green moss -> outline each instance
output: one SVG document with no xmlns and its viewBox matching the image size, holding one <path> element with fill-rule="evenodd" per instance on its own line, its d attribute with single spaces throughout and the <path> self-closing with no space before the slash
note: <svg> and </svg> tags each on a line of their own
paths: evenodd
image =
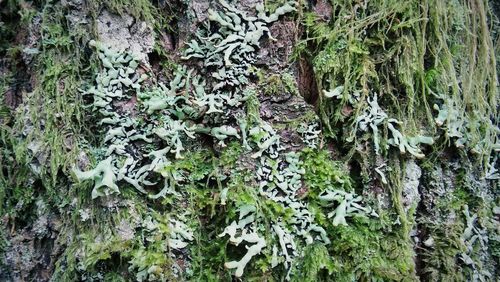
<svg viewBox="0 0 500 282">
<path fill-rule="evenodd" d="M 171 13 L 162 13 L 162 11 L 153 5 L 153 2 L 148 0 L 113 0 L 109 1 L 99 0 L 93 0 L 89 2 L 89 6 L 95 17 L 97 11 L 99 11 L 103 6 L 113 12 L 117 13 L 121 15 L 128 14 L 132 15 L 136 19 L 143 20 L 145 21 L 156 29 L 160 30 L 162 28 L 166 27 L 170 19 L 166 18 Z"/>
<path fill-rule="evenodd" d="M 305 168 L 304 182 L 308 190 L 309 197 L 316 198 L 319 194 L 327 189 L 331 189 L 347 191 L 352 191 L 353 187 L 348 171 L 345 170 L 340 162 L 333 161 L 330 156 L 330 152 L 326 150 L 320 150 L 304 149 L 300 156 L 304 163 L 303 167 Z"/>
<path fill-rule="evenodd" d="M 265 10 L 270 12 L 273 13 L 277 8 L 281 7 L 285 4 L 289 2 L 288 0 L 266 0 L 262 2 L 264 2 Z"/>
<path fill-rule="evenodd" d="M 9 122 L 11 118 L 11 112 L 9 108 L 4 104 L 5 98 L 4 96 L 6 92 L 10 89 L 10 85 L 12 80 L 12 74 L 7 72 L 6 72 L 4 76 L 0 79 L 0 101 L 3 101 L 0 105 L 0 123 L 2 127 L 9 123 Z"/>
<path fill-rule="evenodd" d="M 462 241 L 461 236 L 464 229 L 464 226 L 461 221 L 442 223 L 436 223 L 429 220 L 428 222 L 422 222 L 428 229 L 429 238 L 432 238 L 434 242 L 433 246 L 424 250 L 422 254 L 423 268 L 423 278 L 431 280 L 452 281 L 466 281 L 464 275 L 463 270 L 458 263 L 458 255 L 463 252 L 465 247 Z"/>
<path fill-rule="evenodd" d="M 81 82 L 81 76 L 85 73 L 82 63 L 85 59 L 82 49 L 78 47 L 78 42 L 84 41 L 86 35 L 79 32 L 78 27 L 68 28 L 65 16 L 65 9 L 59 4 L 52 5 L 48 4 L 43 7 L 41 25 L 42 43 L 38 54 L 35 54 L 34 59 L 37 68 L 33 94 L 29 94 L 22 106 L 23 110 L 18 112 L 15 117 L 16 123 L 13 130 L 17 132 L 24 132 L 28 135 L 21 140 L 17 140 L 15 144 L 16 161 L 27 164 L 31 162 L 37 162 L 38 153 L 47 156 L 46 160 L 39 164 L 39 175 L 49 193 L 55 193 L 54 188 L 60 184 L 57 178 L 59 171 L 65 170 L 73 163 L 78 152 L 77 145 L 75 138 L 81 127 L 80 119 L 82 114 L 78 88 Z M 36 144 L 37 151 L 30 150 Z"/>
<path fill-rule="evenodd" d="M 35 196 L 37 188 L 34 183 L 35 175 L 32 174 L 29 165 L 21 161 L 17 161 L 13 153 L 16 145 L 16 140 L 12 133 L 8 127 L 0 127 L 0 209 L 0 213 L 22 220 L 26 220 L 31 216 L 31 212 L 26 212 L 32 205 L 35 200 Z"/>
<path fill-rule="evenodd" d="M 106 273 L 104 276 L 104 281 L 115 282 L 123 282 L 127 281 L 125 277 L 118 273 L 114 272 L 109 272 L 111 273 Z"/>
<path fill-rule="evenodd" d="M 4 56 L 12 49 L 23 48 L 20 46 L 13 46 L 13 42 L 16 42 L 15 37 L 26 30 L 26 29 L 31 22 L 36 13 L 35 4 L 17 0 L 9 0 L 2 3 L 2 8 L 0 12 L 0 54 Z M 13 65 L 8 67 L 14 67 Z M 2 58 L 7 58 L 7 56 Z"/>
<path fill-rule="evenodd" d="M 68 246 L 63 255 L 59 258 L 53 279 L 68 281 L 80 280 L 84 277 L 90 277 L 108 274 L 117 279 L 146 281 L 150 279 L 166 280 L 181 279 L 181 277 L 175 277 L 172 269 L 180 264 L 189 267 L 183 256 L 178 255 L 176 261 L 171 255 L 173 251 L 169 244 L 170 235 L 172 231 L 169 225 L 171 213 L 151 210 L 138 200 L 137 196 L 132 196 L 127 199 L 130 206 L 119 210 L 118 214 L 100 213 L 92 213 L 93 219 L 97 222 L 79 222 L 78 234 L 73 241 L 68 242 Z M 180 203 L 173 204 L 177 210 L 182 207 Z"/>
<path fill-rule="evenodd" d="M 16 80 L 24 79 L 25 71 L 22 62 L 23 48 L 16 39 L 18 35 L 27 31 L 34 9 L 22 1 L 9 1 L 3 4 L 0 13 L 0 57 L 2 57 L 1 67 L 2 76 L 0 80 L 0 213 L 10 217 L 10 223 L 14 223 L 18 219 L 22 222 L 29 220 L 32 215 L 31 209 L 39 187 L 34 187 L 39 184 L 35 182 L 36 178 L 31 172 L 30 166 L 24 157 L 17 158 L 18 152 L 25 149 L 18 140 L 19 132 L 14 126 L 16 118 L 16 111 L 10 107 L 14 104 L 6 105 L 9 100 L 15 103 L 17 98 L 24 86 Z"/>
<path fill-rule="evenodd" d="M 390 168 L 388 176 L 389 183 L 388 188 L 390 196 L 392 207 L 401 223 L 401 229 L 403 236 L 407 236 L 409 238 L 412 227 L 414 223 L 414 218 L 410 217 L 410 214 L 406 212 L 403 206 L 403 186 L 405 174 L 406 163 L 398 160 L 391 160 L 387 163 Z"/>
<path fill-rule="evenodd" d="M 298 275 L 291 281 L 305 281 L 309 282 L 322 281 L 329 281 L 329 277 L 335 270 L 335 266 L 328 252 L 328 249 L 323 244 L 313 243 L 305 248 L 304 251 L 305 254 L 297 269 Z"/>
<path fill-rule="evenodd" d="M 250 92 L 246 102 L 245 101 L 246 115 L 246 121 L 249 126 L 255 124 L 257 124 L 260 120 L 260 104 L 256 94 L 256 90 L 249 90 L 252 92 Z"/>
<path fill-rule="evenodd" d="M 319 281 L 329 272 L 328 278 L 337 281 L 345 281 L 373 279 L 384 281 L 398 281 L 403 280 L 410 281 L 415 279 L 415 266 L 413 260 L 414 254 L 406 233 L 385 223 L 381 218 L 387 218 L 387 212 L 379 210 L 380 218 L 354 217 L 347 226 L 332 226 L 331 221 L 327 219 L 322 207 L 311 201 L 312 209 L 315 214 L 315 220 L 323 226 L 327 226 L 327 231 L 332 241 L 330 245 L 326 246 L 330 257 L 320 256 L 322 247 L 314 247 L 319 249 L 313 252 L 318 252 L 316 261 L 308 262 L 312 258 L 305 256 L 303 264 L 322 263 L 325 269 L 320 276 Z M 305 149 L 301 154 L 305 167 L 304 182 L 308 190 L 308 198 L 315 199 L 324 189 L 334 189 L 352 191 L 353 187 L 353 182 L 341 163 L 332 160 L 327 150 L 316 150 Z M 311 268 L 312 274 L 304 277 L 314 277 L 319 269 L 315 266 Z"/>
<path fill-rule="evenodd" d="M 272 221 L 276 221 L 279 219 L 283 220 L 284 222 L 288 222 L 293 216 L 293 210 L 290 208 L 283 207 L 283 206 L 271 200 L 266 200 L 262 202 L 261 203 L 260 207 L 265 218 Z"/>
<path fill-rule="evenodd" d="M 219 162 L 220 164 L 228 169 L 234 168 L 236 166 L 236 162 L 240 157 L 243 151 L 242 145 L 241 145 L 239 141 L 233 141 L 228 144 L 226 148 L 224 148 L 219 158 Z"/>
<path fill-rule="evenodd" d="M 492 227 L 496 222 L 492 213 L 494 201 L 489 195 L 485 182 L 478 181 L 477 177 L 481 168 L 472 166 L 471 162 L 462 161 L 458 169 L 447 163 L 442 165 L 442 169 L 438 169 L 432 166 L 425 166 L 424 179 L 431 190 L 449 191 L 442 196 L 431 195 L 435 197 L 431 215 L 423 214 L 418 220 L 419 228 L 424 235 L 422 248 L 419 254 L 422 261 L 422 278 L 428 280 L 470 281 L 474 275 L 485 275 L 485 270 L 492 273 L 493 260 L 494 255 L 491 249 L 486 250 L 479 241 L 483 240 L 482 236 L 488 236 L 488 242 L 495 242 L 498 233 Z M 464 235 L 468 227 L 467 218 L 463 212 L 466 208 L 472 216 L 476 214 L 477 218 L 473 221 L 474 231 L 483 234 L 474 241 Z M 465 253 L 472 262 L 471 266 L 467 265 L 462 257 Z M 447 180 L 443 182 L 436 180 L 441 178 Z"/>
<path fill-rule="evenodd" d="M 226 248 L 227 240 L 220 239 L 215 231 L 212 230 L 207 224 L 204 224 L 202 228 L 200 228 L 195 237 L 195 245 L 191 249 L 193 274 L 191 279 L 194 281 L 230 281 L 231 279 L 230 273 L 225 270 L 224 263 L 226 260 Z"/>
<path fill-rule="evenodd" d="M 329 250 L 335 265 L 335 270 L 332 275 L 333 279 L 340 281 L 353 280 L 364 280 L 370 278 L 379 279 L 383 281 L 411 281 L 415 279 L 415 268 L 413 260 L 413 254 L 410 245 L 406 243 L 406 239 L 382 230 L 381 226 L 375 222 L 365 222 L 361 221 L 356 221 L 352 224 L 348 226 L 342 226 L 328 231 L 334 239 Z"/>
<path fill-rule="evenodd" d="M 195 241 L 190 248 L 191 256 L 192 273 L 191 280 L 196 281 L 212 281 L 231 280 L 230 272 L 225 269 L 224 264 L 231 257 L 238 254 L 228 244 L 227 240 L 218 236 L 221 233 L 228 222 L 237 218 L 237 208 L 242 205 L 249 204 L 251 205 L 256 203 L 256 199 L 251 187 L 247 187 L 244 174 L 236 170 L 231 172 L 230 177 L 224 181 L 224 187 L 228 188 L 227 201 L 226 205 L 220 205 L 220 200 L 214 190 L 207 190 L 203 198 L 192 198 L 190 202 L 194 209 L 199 211 L 208 209 L 207 212 L 199 213 L 196 216 L 199 223 L 195 233 Z M 205 206 L 200 205 L 205 202 Z"/>
<path fill-rule="evenodd" d="M 258 70 L 256 73 L 259 80 L 259 84 L 260 88 L 264 95 L 274 96 L 286 94 L 299 95 L 297 84 L 293 75 L 287 72 L 280 74 L 270 74 L 262 70 Z"/>
<path fill-rule="evenodd" d="M 189 150 L 186 155 L 183 159 L 174 160 L 170 166 L 172 170 L 178 171 L 186 175 L 191 182 L 195 183 L 204 180 L 206 176 L 210 175 L 214 171 L 212 160 L 213 162 L 213 156 L 212 152 L 206 149 L 201 149 L 197 150 Z"/>
</svg>

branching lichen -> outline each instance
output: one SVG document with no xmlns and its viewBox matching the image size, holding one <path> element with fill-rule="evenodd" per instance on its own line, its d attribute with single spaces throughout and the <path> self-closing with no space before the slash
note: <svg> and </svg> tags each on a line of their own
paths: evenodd
<svg viewBox="0 0 500 282">
<path fill-rule="evenodd" d="M 384 124 L 386 124 L 387 128 L 391 134 L 393 136 L 387 140 L 387 144 L 399 148 L 400 153 L 404 154 L 404 153 L 408 152 L 417 158 L 423 158 L 424 156 L 419 146 L 421 144 L 425 144 L 432 145 L 434 141 L 433 141 L 432 137 L 421 136 L 409 137 L 404 136 L 397 128 L 400 123 L 398 120 L 391 118 L 382 110 L 377 101 L 377 95 L 374 95 L 372 100 L 368 99 L 368 107 L 364 110 L 363 114 L 357 117 L 356 122 L 356 129 L 365 132 L 370 128 L 372 132 L 373 141 L 376 154 L 379 154 L 381 142 L 380 133 L 380 127 Z M 356 130 L 355 132 L 352 134 L 356 134 Z"/>
<path fill-rule="evenodd" d="M 325 206 L 332 206 L 334 202 L 337 202 L 338 204 L 334 211 L 329 213 L 328 216 L 329 218 L 333 217 L 333 226 L 343 225 L 347 225 L 346 218 L 354 216 L 378 216 L 376 212 L 369 207 L 364 207 L 361 205 L 362 197 L 360 196 L 356 196 L 355 194 L 339 190 L 327 190 L 318 196 L 319 200 L 325 204 Z"/>
<path fill-rule="evenodd" d="M 226 235 L 230 235 L 229 241 L 236 246 L 243 242 L 250 244 L 254 244 L 249 247 L 247 245 L 247 253 L 238 261 L 225 262 L 225 267 L 229 269 L 236 269 L 235 274 L 236 277 L 241 277 L 246 266 L 251 259 L 253 257 L 259 254 L 264 247 L 266 247 L 266 241 L 256 233 L 255 214 L 256 207 L 247 205 L 239 208 L 239 221 L 234 221 L 223 230 L 225 231 L 218 236 L 222 237 Z"/>
</svg>

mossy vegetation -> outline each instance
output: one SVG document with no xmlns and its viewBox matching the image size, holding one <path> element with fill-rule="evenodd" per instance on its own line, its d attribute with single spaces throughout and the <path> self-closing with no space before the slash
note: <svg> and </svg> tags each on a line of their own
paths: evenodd
<svg viewBox="0 0 500 282">
<path fill-rule="evenodd" d="M 479 185 L 472 185 L 487 174 L 488 167 L 495 164 L 498 144 L 498 84 L 495 45 L 490 24 L 499 20 L 490 12 L 486 1 L 385 1 L 356 3 L 329 1 L 333 13 L 326 19 L 311 11 L 300 15 L 306 28 L 296 53 L 312 63 L 319 91 L 317 106 L 326 135 L 338 141 L 339 146 L 348 150 L 347 159 L 359 164 L 364 185 L 383 186 L 390 196 L 393 211 L 391 217 L 396 216 L 401 228 L 397 239 L 408 257 L 414 256 L 409 239 L 412 231 L 417 226 L 433 235 L 435 245 L 423 246 L 419 253 L 424 257 L 421 278 L 458 281 L 482 277 L 490 277 L 489 272 L 461 267 L 465 250 L 463 235 L 462 215 L 466 204 L 478 213 L 478 221 L 489 222 L 490 216 L 480 212 L 491 208 L 497 195 L 493 192 L 496 185 L 488 182 Z M 439 176 L 430 172 L 443 162 L 452 161 L 449 157 L 439 160 L 444 155 L 451 154 L 462 160 L 464 169 L 448 173 L 459 177 L 449 188 L 452 194 L 438 201 L 427 214 L 415 205 L 409 209 L 404 207 L 404 176 L 408 156 L 397 156 L 387 149 L 394 132 L 388 121 L 379 136 L 376 131 L 355 132 L 357 124 L 374 97 L 390 117 L 400 121 L 401 133 L 406 136 L 425 135 L 433 137 L 435 142 L 422 164 L 425 174 L 432 174 L 431 178 L 424 178 L 423 186 L 440 187 L 433 184 Z M 442 152 L 449 147 L 455 148 L 458 153 Z M 453 217 L 453 219 L 436 218 L 436 214 Z M 375 173 L 369 172 L 370 168 L 380 170 Z M 490 196 L 480 197 L 481 192 Z M 489 238 L 497 236 L 494 231 Z M 480 253 L 479 246 L 473 249 Z M 423 190 L 425 196 L 430 190 Z M 471 163 L 478 164 L 473 169 Z"/>
<path fill-rule="evenodd" d="M 263 93 L 270 96 L 281 95 L 286 94 L 299 95 L 299 92 L 297 88 L 295 79 L 292 74 L 286 72 L 282 74 L 275 74 L 267 75 L 264 71 L 260 70 L 256 73 L 259 80 L 259 84 L 261 85 Z"/>
<path fill-rule="evenodd" d="M 435 136 L 444 135 L 443 142 L 450 142 L 456 135 L 442 133 L 450 130 L 458 120 L 463 125 L 458 138 L 465 137 L 465 149 L 474 153 L 479 163 L 486 164 L 498 140 L 498 113 L 495 106 L 498 102 L 498 88 L 494 48 L 488 24 L 487 7 L 483 1 L 466 2 L 460 1 L 437 1 L 413 2 L 383 1 L 362 4 L 342 2 L 332 2 L 332 19 L 326 22 L 313 13 L 304 13 L 303 22 L 306 27 L 305 38 L 297 50 L 311 60 L 320 90 L 330 90 L 341 86 L 341 97 L 339 103 L 318 93 L 320 114 L 326 130 L 332 134 L 336 133 L 339 123 L 352 126 L 371 96 L 378 96 L 381 104 L 393 117 L 401 121 L 404 134 L 419 134 L 422 130 Z M 459 117 L 453 117 L 449 111 L 443 126 L 434 122 L 437 114 L 433 108 L 434 104 L 447 106 L 460 112 Z M 353 107 L 354 111 L 347 120 L 341 111 L 347 107 Z M 351 133 L 349 128 L 336 137 L 345 140 Z M 353 95 L 359 95 L 359 103 L 354 106 L 350 100 Z M 462 32 L 473 28 L 473 33 Z"/>
<path fill-rule="evenodd" d="M 332 239 L 331 246 L 326 246 L 329 255 L 320 263 L 329 269 L 327 278 L 337 281 L 372 279 L 380 279 L 384 281 L 411 280 L 415 279 L 415 267 L 413 259 L 414 254 L 410 244 L 406 239 L 407 235 L 401 225 L 397 225 L 391 219 L 394 213 L 381 209 L 376 209 L 379 216 L 375 218 L 355 218 L 346 226 L 329 226 L 327 232 Z M 351 191 L 356 188 L 356 182 L 349 176 L 349 172 L 341 163 L 333 161 L 326 150 L 316 152 L 308 149 L 303 152 L 304 164 L 306 171 L 304 177 L 305 185 L 309 188 L 307 195 L 313 199 L 317 194 L 331 187 L 342 190 Z M 316 218 L 328 225 L 325 214 L 319 204 L 316 208 Z"/>
<path fill-rule="evenodd" d="M 321 150 L 305 149 L 302 154 L 302 157 L 304 161 L 304 167 L 306 171 L 304 175 L 304 182 L 308 189 L 308 193 L 312 198 L 316 197 L 327 188 L 334 188 L 340 190 L 349 191 L 353 191 L 353 184 L 348 171 L 341 162 L 336 162 L 332 160 L 327 150 Z"/>
</svg>

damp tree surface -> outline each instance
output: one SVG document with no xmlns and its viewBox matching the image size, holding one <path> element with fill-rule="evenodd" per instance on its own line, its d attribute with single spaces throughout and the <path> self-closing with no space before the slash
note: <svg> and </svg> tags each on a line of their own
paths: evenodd
<svg viewBox="0 0 500 282">
<path fill-rule="evenodd" d="M 500 4 L 484 0 L 356 0 L 268 0 L 260 1 L 200 0 L 156 1 L 142 0 L 76 0 L 48 1 L 0 0 L 0 281 L 496 281 L 500 278 L 499 117 L 499 92 L 497 60 L 500 56 Z"/>
</svg>

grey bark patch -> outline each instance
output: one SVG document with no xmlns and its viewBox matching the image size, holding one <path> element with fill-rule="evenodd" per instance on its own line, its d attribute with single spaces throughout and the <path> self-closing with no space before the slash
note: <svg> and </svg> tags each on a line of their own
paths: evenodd
<svg viewBox="0 0 500 282">
<path fill-rule="evenodd" d="M 99 39 L 102 43 L 115 50 L 124 51 L 126 50 L 133 55 L 138 57 L 143 63 L 148 63 L 148 59 L 147 54 L 153 51 L 154 43 L 154 36 L 152 27 L 148 26 L 146 22 L 135 20 L 131 15 L 124 15 L 122 16 L 110 13 L 106 10 L 104 10 L 97 19 L 97 28 Z"/>
<path fill-rule="evenodd" d="M 301 117 L 313 110 L 312 106 L 306 103 L 303 98 L 298 96 L 292 95 L 282 94 L 284 95 L 277 95 L 271 99 L 271 97 L 264 97 L 270 100 L 262 101 L 261 112 L 264 118 L 268 118 L 272 120 L 272 123 L 279 122 L 286 122 L 290 120 L 296 119 Z M 275 98 L 280 97 L 282 98 Z"/>
<path fill-rule="evenodd" d="M 261 101 L 260 116 L 271 124 L 276 128 L 282 128 L 278 130 L 282 144 L 287 151 L 296 151 L 306 147 L 296 127 L 290 125 L 290 121 L 296 120 L 305 116 L 311 116 L 316 117 L 313 107 L 306 102 L 303 97 L 296 95 L 292 95 L 284 93 L 284 94 L 271 97 L 264 95 L 259 95 L 259 100 Z"/>
<path fill-rule="evenodd" d="M 123 219 L 117 227 L 117 232 L 120 237 L 124 240 L 129 241 L 127 240 L 131 240 L 134 238 L 135 234 L 133 227 L 126 221 L 124 220 Z"/>
<path fill-rule="evenodd" d="M 23 60 L 26 66 L 31 66 L 35 57 L 40 51 L 39 49 L 41 40 L 41 29 L 42 19 L 40 14 L 37 14 L 32 20 L 29 26 L 28 31 L 28 35 L 25 41 L 24 47 L 22 55 Z"/>
<path fill-rule="evenodd" d="M 33 238 L 30 238 L 22 235 L 18 235 L 11 238 L 10 241 L 11 247 L 6 250 L 5 255 L 5 264 L 9 267 L 11 274 L 12 279 L 15 280 L 21 281 L 28 278 L 29 273 L 34 269 L 34 262 L 35 251 Z"/>
<path fill-rule="evenodd" d="M 422 174 L 421 168 L 416 164 L 414 160 L 409 160 L 406 165 L 405 175 L 405 179 L 403 185 L 403 204 L 406 213 L 412 206 L 416 207 L 420 201 L 420 196 L 418 188 L 420 182 L 420 178 Z"/>
<path fill-rule="evenodd" d="M 197 1 L 191 1 L 189 7 L 193 12 L 197 20 L 197 22 L 203 22 L 208 19 L 208 17 L 209 1 L 205 0 L 201 0 Z"/>
<path fill-rule="evenodd" d="M 65 16 L 68 21 L 70 25 L 70 29 L 74 30 L 80 27 L 88 28 L 89 22 L 88 18 L 87 18 L 85 6 L 86 4 L 84 0 L 62 0 L 61 3 L 64 7 L 68 9 L 68 12 Z"/>
<path fill-rule="evenodd" d="M 42 213 L 32 226 L 20 230 L 6 238 L 9 242 L 9 244 L 0 260 L 0 280 L 5 281 L 49 281 L 53 273 L 55 262 L 60 255 L 62 251 L 61 245 L 57 243 L 57 239 L 61 225 L 59 218 L 55 214 L 47 213 Z"/>
<path fill-rule="evenodd" d="M 31 163 L 30 161 L 30 166 L 33 172 L 37 174 L 41 173 L 42 166 L 47 162 L 45 161 L 49 158 L 48 152 L 44 147 L 42 142 L 38 141 L 33 141 L 28 144 L 28 149 L 30 153 L 33 157 Z"/>
</svg>

